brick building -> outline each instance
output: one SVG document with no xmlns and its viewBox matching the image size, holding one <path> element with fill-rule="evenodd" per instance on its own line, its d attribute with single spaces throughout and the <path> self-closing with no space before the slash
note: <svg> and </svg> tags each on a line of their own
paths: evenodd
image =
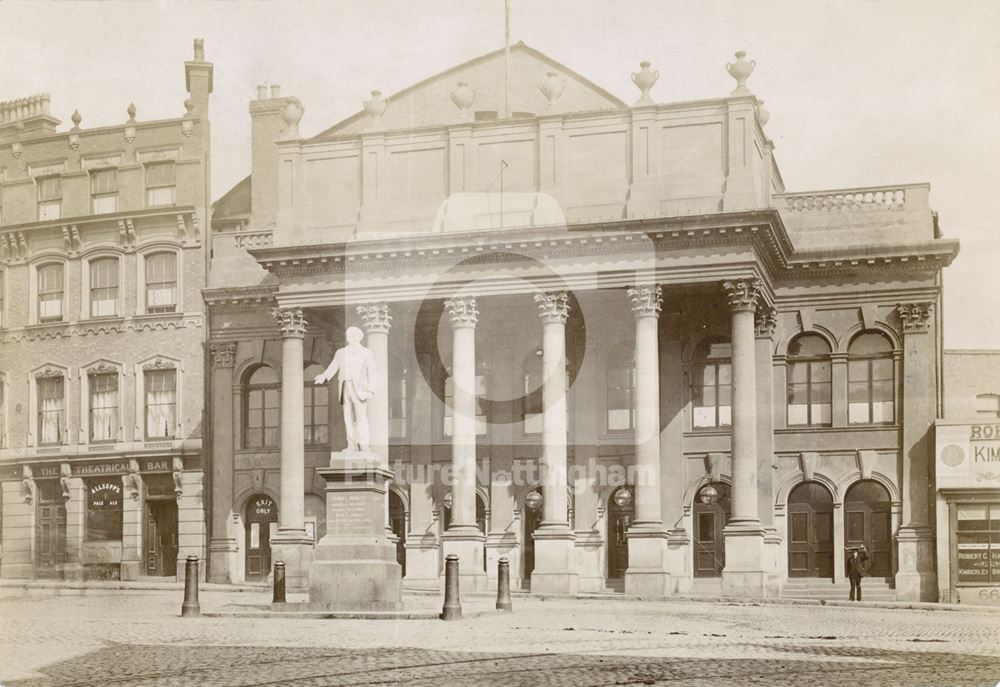
<svg viewBox="0 0 1000 687">
<path fill-rule="evenodd" d="M 285 559 L 292 587 L 303 585 L 314 541 L 325 532 L 321 468 L 345 442 L 334 391 L 312 384 L 352 324 L 364 327 L 384 384 L 368 407 L 375 450 L 397 470 L 388 506 L 406 586 L 439 589 L 444 553 L 459 554 L 464 586 L 487 587 L 501 555 L 510 559 L 513 582 L 543 592 L 622 590 L 627 594 L 720 593 L 762 596 L 844 585 L 844 549 L 865 543 L 882 590 L 900 599 L 936 599 L 932 426 L 941 409 L 941 272 L 959 251 L 957 241 L 943 238 L 924 184 L 787 193 L 766 131 L 767 113 L 745 83 L 753 67 L 740 52 L 728 68 L 738 83 L 729 96 L 692 102 L 656 103 L 649 92 L 657 77 L 646 63 L 632 77 L 642 94 L 632 106 L 531 47 L 521 44 L 468 61 L 386 98 L 375 90 L 362 111 L 309 139 L 299 135 L 302 103 L 263 86 L 251 106 L 252 174 L 215 203 L 208 308 L 212 357 L 207 406 L 214 477 L 210 526 L 210 580 L 237 582 L 266 576 L 272 559 Z"/>
<path fill-rule="evenodd" d="M 59 131 L 46 94 L 0 104 L 0 451 L 2 495 L 2 551 L 0 577 L 133 578 L 174 577 L 188 554 L 205 555 L 202 455 L 203 362 L 206 331 L 201 291 L 206 282 L 207 263 L 204 237 L 210 201 L 208 174 L 210 151 L 209 104 L 214 70 L 198 40 L 184 70 L 189 99 L 176 105 L 181 117 L 138 122 L 133 104 L 122 124 L 84 129 L 76 111 L 71 129 Z"/>
</svg>

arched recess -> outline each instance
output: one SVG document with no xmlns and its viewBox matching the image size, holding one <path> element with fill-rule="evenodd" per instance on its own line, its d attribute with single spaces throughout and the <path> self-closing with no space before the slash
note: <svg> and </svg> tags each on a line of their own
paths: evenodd
<svg viewBox="0 0 1000 687">
<path fill-rule="evenodd" d="M 834 578 L 834 495 L 826 485 L 816 479 L 800 482 L 788 494 L 787 516 L 788 567 L 789 577 Z"/>
<path fill-rule="evenodd" d="M 264 580 L 271 572 L 271 537 L 277 531 L 279 502 L 275 497 L 262 491 L 249 494 L 243 501 L 240 512 L 244 527 L 244 560 L 246 580 Z"/>
<path fill-rule="evenodd" d="M 867 332 L 876 332 L 885 336 L 888 338 L 894 351 L 900 351 L 902 347 L 902 342 L 899 335 L 895 330 L 881 322 L 876 322 L 868 327 L 859 322 L 849 327 L 838 341 L 838 346 L 833 351 L 840 353 L 847 353 L 850 345 L 854 338 L 860 334 Z"/>
<path fill-rule="evenodd" d="M 840 504 L 842 500 L 841 496 L 842 492 L 839 488 L 838 483 L 823 473 L 817 472 L 813 473 L 810 480 L 806 480 L 806 475 L 800 471 L 792 475 L 781 482 L 776 490 L 775 501 L 775 505 L 782 507 L 787 505 L 789 496 L 791 491 L 800 484 L 809 481 L 818 482 L 828 489 L 832 495 L 834 505 Z"/>
<path fill-rule="evenodd" d="M 730 484 L 721 481 L 707 482 L 696 492 L 691 506 L 692 516 L 693 569 L 695 577 L 721 577 L 725 565 L 725 543 L 723 531 L 731 516 L 732 510 Z"/>
<path fill-rule="evenodd" d="M 804 331 L 800 325 L 788 332 L 786 332 L 784 337 L 776 343 L 776 351 L 781 355 L 787 355 L 789 346 L 794 339 L 800 336 L 808 334 L 814 334 L 819 336 L 825 340 L 829 347 L 831 352 L 839 350 L 840 344 L 838 338 L 833 331 L 821 325 L 814 324 L 810 329 Z"/>
<path fill-rule="evenodd" d="M 881 482 L 871 479 L 855 481 L 845 492 L 844 505 L 844 545 L 845 549 L 863 546 L 868 556 L 868 574 L 874 577 L 890 578 L 893 570 L 892 534 L 894 529 L 891 494 Z"/>
<path fill-rule="evenodd" d="M 694 501 L 696 495 L 702 487 L 712 482 L 720 482 L 732 488 L 732 479 L 730 474 L 726 473 L 720 473 L 718 479 L 713 479 L 711 475 L 703 473 L 699 475 L 687 485 L 683 494 L 682 503 L 686 509 L 690 508 Z"/>
</svg>

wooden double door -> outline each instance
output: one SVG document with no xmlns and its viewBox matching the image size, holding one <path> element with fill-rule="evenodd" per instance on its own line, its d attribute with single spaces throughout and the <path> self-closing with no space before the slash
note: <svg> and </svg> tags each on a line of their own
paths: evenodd
<svg viewBox="0 0 1000 687">
<path fill-rule="evenodd" d="M 891 503 L 888 491 L 880 483 L 870 480 L 856 482 L 848 491 L 844 502 L 845 518 L 845 548 L 849 549 L 864 545 L 868 555 L 868 572 L 870 576 L 888 578 L 892 576 L 893 568 L 892 558 Z"/>
<path fill-rule="evenodd" d="M 804 577 L 833 578 L 833 499 L 829 489 L 817 482 L 804 482 L 796 487 L 788 497 L 788 568 L 790 577 Z"/>
</svg>

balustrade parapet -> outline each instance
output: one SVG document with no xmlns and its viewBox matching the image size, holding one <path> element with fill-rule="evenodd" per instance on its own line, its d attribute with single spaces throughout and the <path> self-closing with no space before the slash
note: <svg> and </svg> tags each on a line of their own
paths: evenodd
<svg viewBox="0 0 1000 687">
<path fill-rule="evenodd" d="M 773 194 L 772 199 L 776 209 L 792 212 L 834 212 L 851 213 L 914 210 L 928 209 L 929 184 L 907 184 L 800 192 Z"/>
<path fill-rule="evenodd" d="M 229 232 L 216 232 L 215 237 L 217 242 L 231 240 L 234 247 L 246 249 L 251 248 L 268 247 L 273 245 L 273 231 L 269 229 L 267 230 Z"/>
</svg>

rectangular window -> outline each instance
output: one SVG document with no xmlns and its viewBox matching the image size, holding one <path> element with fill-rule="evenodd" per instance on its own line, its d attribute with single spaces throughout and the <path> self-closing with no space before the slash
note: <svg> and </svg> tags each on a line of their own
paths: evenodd
<svg viewBox="0 0 1000 687">
<path fill-rule="evenodd" d="M 304 438 L 306 446 L 326 446 L 329 442 L 328 432 L 329 428 L 328 405 L 329 390 L 327 386 L 319 386 L 307 385 L 304 389 Z"/>
<path fill-rule="evenodd" d="M 957 508 L 957 528 L 956 537 L 958 565 L 958 583 L 989 585 L 1000 584 L 1000 502 L 988 504 L 960 504 Z"/>
<path fill-rule="evenodd" d="M 89 541 L 117 541 L 122 539 L 122 486 L 120 480 L 102 479 L 86 481 L 87 495 L 87 509 L 85 525 L 85 538 Z"/>
<path fill-rule="evenodd" d="M 61 219 L 61 202 L 62 198 L 61 183 L 61 177 L 56 176 L 36 178 L 37 190 L 38 212 L 38 221 Z"/>
<path fill-rule="evenodd" d="M 607 389 L 606 393 L 607 403 L 607 430 L 611 432 L 631 430 L 634 426 L 634 415 L 633 392 L 635 380 L 635 370 L 631 368 L 612 368 L 607 371 Z"/>
<path fill-rule="evenodd" d="M 89 375 L 88 381 L 90 400 L 90 442 L 112 442 L 116 440 L 118 427 L 118 376 L 116 372 Z"/>
<path fill-rule="evenodd" d="M 172 205 L 176 203 L 175 163 L 171 162 L 160 162 L 147 164 L 145 168 L 146 182 L 146 202 L 148 207 Z"/>
<path fill-rule="evenodd" d="M 63 377 L 46 377 L 37 379 L 38 403 L 38 433 L 40 445 L 61 444 L 64 438 L 65 426 L 64 383 Z"/>
<path fill-rule="evenodd" d="M 787 425 L 829 426 L 832 421 L 832 399 L 831 368 L 829 362 L 816 361 L 814 362 L 798 362 L 788 365 L 787 402 Z"/>
<path fill-rule="evenodd" d="M 280 446 L 280 387 L 265 387 L 263 388 L 251 388 L 247 393 L 247 408 L 244 448 L 272 448 Z"/>
<path fill-rule="evenodd" d="M 55 322 L 63 320 L 63 265 L 58 263 L 43 266 L 37 269 L 38 293 L 38 322 Z"/>
<path fill-rule="evenodd" d="M 487 430 L 486 421 L 487 419 L 481 401 L 486 392 L 485 385 L 485 377 L 477 375 L 475 379 L 476 388 L 477 414 L 475 419 L 476 435 L 485 435 Z M 454 389 L 451 377 L 448 377 L 445 382 L 445 402 L 443 422 L 443 434 L 446 436 L 451 436 L 453 431 L 453 415 Z"/>
<path fill-rule="evenodd" d="M 696 366 L 692 371 L 692 423 L 694 428 L 704 428 L 727 427 L 731 425 L 731 399 L 732 393 L 731 364 L 727 363 Z"/>
<path fill-rule="evenodd" d="M 146 433 L 147 439 L 162 438 L 174 438 L 176 423 L 176 370 L 148 370 L 145 375 Z"/>
<path fill-rule="evenodd" d="M 117 173 L 116 169 L 93 170 L 90 175 L 91 183 L 92 213 L 97 214 L 115 213 L 118 209 L 118 196 Z"/>
<path fill-rule="evenodd" d="M 119 284 L 118 260 L 114 258 L 106 258 L 90 262 L 90 300 L 91 318 L 116 316 Z"/>
<path fill-rule="evenodd" d="M 177 287 L 177 274 L 176 255 L 172 253 L 157 253 L 146 257 L 146 313 L 164 313 L 175 312 L 177 307 L 176 293 Z"/>
</svg>

